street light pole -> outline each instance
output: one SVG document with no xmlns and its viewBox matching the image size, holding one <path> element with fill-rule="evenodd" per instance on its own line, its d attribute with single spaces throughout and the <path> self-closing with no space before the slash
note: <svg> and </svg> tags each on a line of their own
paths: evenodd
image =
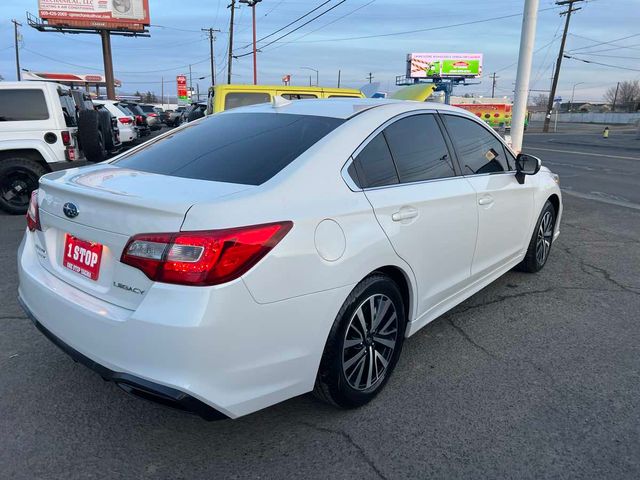
<svg viewBox="0 0 640 480">
<path fill-rule="evenodd" d="M 511 129 L 512 147 L 515 152 L 519 153 L 522 147 L 524 128 L 531 71 L 539 2 L 539 0 L 525 0 L 522 28 L 520 44 L 514 100 Z"/>
<path fill-rule="evenodd" d="M 575 90 L 576 86 L 586 83 L 587 82 L 579 82 L 573 85 L 571 98 L 569 104 L 569 113 L 571 113 L 573 105 Z"/>
<path fill-rule="evenodd" d="M 319 86 L 319 70 L 309 67 L 300 67 L 301 69 L 305 69 L 313 71 L 316 73 L 316 86 Z"/>
<path fill-rule="evenodd" d="M 254 68 L 253 73 L 254 81 L 254 85 L 257 85 L 257 59 L 256 22 L 256 4 L 263 0 L 240 0 L 240 3 L 245 3 L 252 8 L 253 37 L 253 66 Z"/>
</svg>

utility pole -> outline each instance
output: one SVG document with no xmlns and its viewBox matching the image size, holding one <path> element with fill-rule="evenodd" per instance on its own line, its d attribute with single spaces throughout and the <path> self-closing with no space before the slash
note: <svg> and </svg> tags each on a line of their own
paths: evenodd
<svg viewBox="0 0 640 480">
<path fill-rule="evenodd" d="M 19 36 L 18 31 L 18 27 L 23 25 L 13 18 L 11 21 L 14 25 L 14 38 L 15 50 L 16 64 L 16 68 L 17 80 L 20 81 L 21 79 L 21 75 L 19 55 L 19 47 L 18 42 Z"/>
<path fill-rule="evenodd" d="M 100 30 L 100 34 L 102 42 L 103 59 L 105 75 L 107 98 L 110 100 L 116 100 L 114 80 L 114 76 L 112 54 L 110 39 L 110 30 Z"/>
<path fill-rule="evenodd" d="M 615 110 L 617 99 L 620 82 L 617 82 L 617 84 L 614 96 L 612 107 L 612 112 L 615 112 Z"/>
<path fill-rule="evenodd" d="M 491 75 L 492 81 L 492 92 L 491 97 L 494 98 L 495 96 L 495 91 L 496 83 L 497 85 L 496 79 L 501 77 L 497 77 L 495 72 Z"/>
<path fill-rule="evenodd" d="M 254 85 L 257 85 L 257 57 L 256 34 L 256 4 L 263 0 L 239 0 L 241 4 L 244 3 L 251 7 L 252 9 L 253 36 L 253 73 Z"/>
<path fill-rule="evenodd" d="M 341 80 L 341 70 L 338 71 L 338 76 L 337 87 L 340 88 Z"/>
<path fill-rule="evenodd" d="M 189 66 L 189 95 L 193 102 L 193 93 L 192 74 L 192 67 L 190 63 Z"/>
<path fill-rule="evenodd" d="M 211 80 L 211 86 L 215 86 L 216 81 L 215 74 L 215 58 L 214 53 L 215 37 L 214 33 L 219 33 L 221 30 L 215 29 L 211 28 L 204 28 L 200 30 L 208 33 L 210 45 L 210 58 Z"/>
<path fill-rule="evenodd" d="M 529 84 L 531 73 L 532 62 L 538 11 L 539 0 L 525 0 L 520 47 L 518 62 L 511 129 L 512 148 L 517 153 L 521 151 L 524 131 L 524 127 L 529 89 Z"/>
<path fill-rule="evenodd" d="M 226 7 L 231 9 L 230 16 L 229 38 L 228 61 L 228 76 L 227 83 L 231 85 L 232 79 L 232 72 L 233 50 L 233 42 L 234 26 L 235 6 L 236 0 L 231 0 L 231 4 Z"/>
<path fill-rule="evenodd" d="M 162 75 L 161 80 L 161 101 L 162 107 L 164 110 L 164 79 Z"/>
<path fill-rule="evenodd" d="M 543 132 L 548 133 L 552 110 L 554 105 L 554 101 L 561 67 L 568 30 L 572 13 L 581 9 L 581 7 L 573 8 L 574 4 L 584 0 L 561 0 L 556 2 L 556 4 L 561 6 L 568 5 L 568 9 L 565 11 L 560 13 L 561 16 L 566 15 L 565 24 L 558 57 L 556 63 L 554 76 L 550 94 L 543 128 Z"/>
<path fill-rule="evenodd" d="M 367 78 L 369 81 L 369 83 L 372 83 L 372 80 L 374 77 L 372 73 L 373 72 L 370 72 L 367 77 Z"/>
</svg>

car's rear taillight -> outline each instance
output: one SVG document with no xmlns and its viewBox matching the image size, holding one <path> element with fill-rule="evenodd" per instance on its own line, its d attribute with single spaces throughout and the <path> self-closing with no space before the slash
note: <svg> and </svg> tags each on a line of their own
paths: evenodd
<svg viewBox="0 0 640 480">
<path fill-rule="evenodd" d="M 76 159 L 76 151 L 74 147 L 68 146 L 65 151 L 65 156 L 68 161 L 75 161 Z"/>
<path fill-rule="evenodd" d="M 31 194 L 30 201 L 26 216 L 28 230 L 32 232 L 36 230 L 41 230 L 40 220 L 39 219 L 38 194 L 38 190 L 34 190 Z"/>
<path fill-rule="evenodd" d="M 148 113 L 147 116 L 150 117 L 157 117 L 157 114 L 155 113 Z"/>
<path fill-rule="evenodd" d="M 144 123 L 144 120 L 143 116 L 139 115 L 136 115 L 136 124 L 141 125 Z"/>
<path fill-rule="evenodd" d="M 245 273 L 259 261 L 289 232 L 293 225 L 290 221 L 219 230 L 148 234 L 139 234 L 130 238 L 121 256 L 121 262 L 139 269 L 147 275 L 151 280 L 168 283 L 201 286 L 216 285 L 236 279 Z"/>
<path fill-rule="evenodd" d="M 130 124 L 132 123 L 132 119 L 129 117 L 121 117 L 117 119 L 123 124 Z"/>
<path fill-rule="evenodd" d="M 69 131 L 61 131 L 61 136 L 63 143 L 63 145 L 68 146 L 70 145 L 71 141 L 71 136 Z"/>
</svg>

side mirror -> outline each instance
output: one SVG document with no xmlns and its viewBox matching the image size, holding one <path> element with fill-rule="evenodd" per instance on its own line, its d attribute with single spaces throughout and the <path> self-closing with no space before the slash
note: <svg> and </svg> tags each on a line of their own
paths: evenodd
<svg viewBox="0 0 640 480">
<path fill-rule="evenodd" d="M 541 167 L 542 163 L 540 159 L 534 156 L 528 154 L 520 153 L 516 158 L 516 178 L 519 183 L 524 184 L 526 175 L 534 175 L 538 173 Z"/>
</svg>

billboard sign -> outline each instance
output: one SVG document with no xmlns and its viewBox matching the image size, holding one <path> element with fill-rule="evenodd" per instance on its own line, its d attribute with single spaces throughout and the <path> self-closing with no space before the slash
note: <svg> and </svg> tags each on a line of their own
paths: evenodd
<svg viewBox="0 0 640 480">
<path fill-rule="evenodd" d="M 50 25 L 78 28 L 105 29 L 139 31 L 143 31 L 150 23 L 148 0 L 38 0 L 39 16 Z"/>
<path fill-rule="evenodd" d="M 407 57 L 407 77 L 412 78 L 436 78 L 459 77 L 474 78 L 480 76 L 482 72 L 482 64 L 483 54 L 467 53 L 410 53 Z"/>
<path fill-rule="evenodd" d="M 179 105 L 184 105 L 189 103 L 189 96 L 187 88 L 187 79 L 186 75 L 179 75 L 176 77 L 177 83 L 177 97 Z"/>
</svg>

